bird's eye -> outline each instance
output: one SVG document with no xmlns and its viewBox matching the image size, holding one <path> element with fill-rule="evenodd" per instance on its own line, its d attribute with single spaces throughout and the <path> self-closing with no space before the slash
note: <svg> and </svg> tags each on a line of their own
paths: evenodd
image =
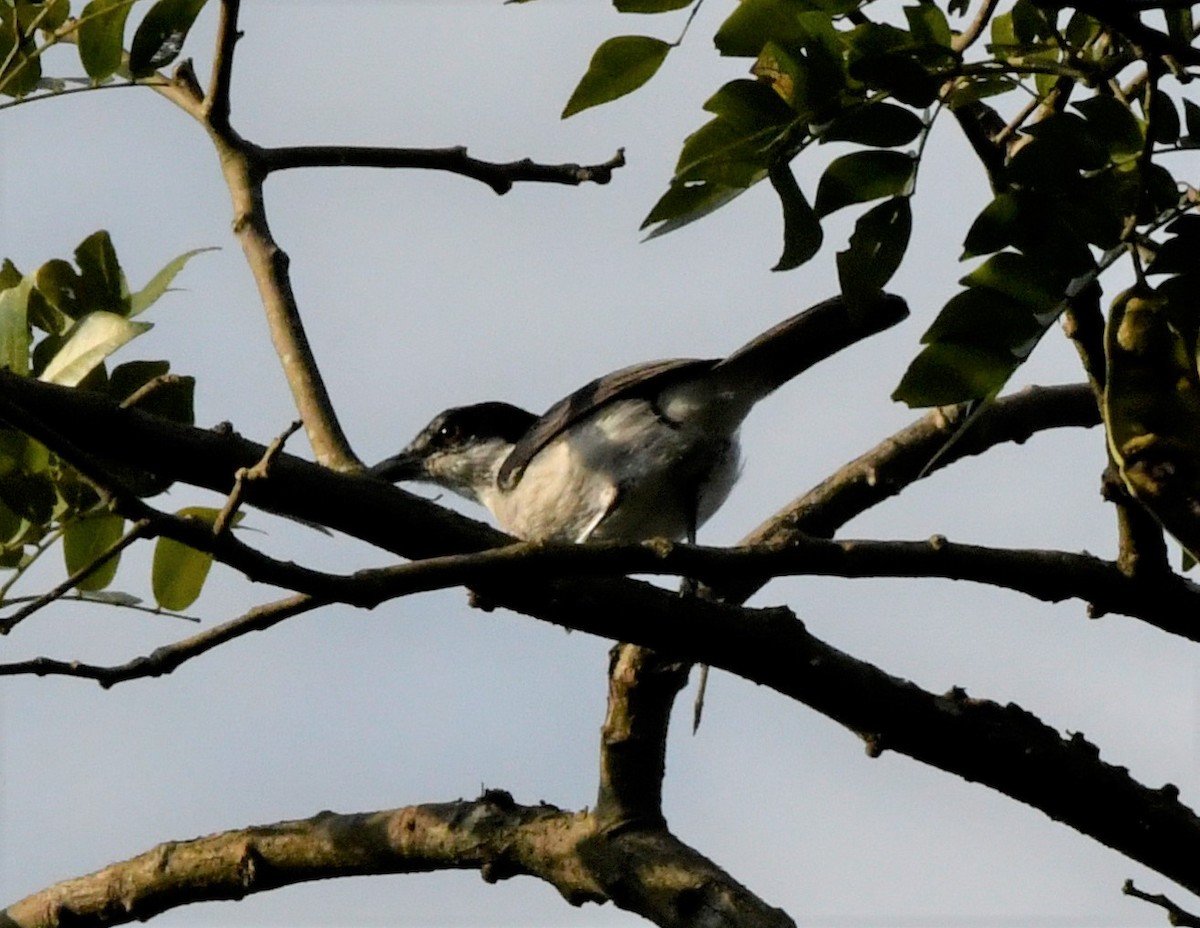
<svg viewBox="0 0 1200 928">
<path fill-rule="evenodd" d="M 445 423 L 438 429 L 437 436 L 439 444 L 446 445 L 451 445 L 457 443 L 461 436 L 461 429 L 459 425 L 455 423 Z"/>
</svg>

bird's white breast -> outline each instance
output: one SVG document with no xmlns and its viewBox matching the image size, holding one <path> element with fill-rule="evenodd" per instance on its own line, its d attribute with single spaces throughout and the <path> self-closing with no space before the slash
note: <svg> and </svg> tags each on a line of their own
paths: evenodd
<svg viewBox="0 0 1200 928">
<path fill-rule="evenodd" d="M 492 489 L 482 499 L 506 531 L 526 539 L 637 541 L 656 537 L 685 538 L 693 517 L 698 527 L 725 501 L 738 476 L 738 450 L 736 435 L 717 435 L 688 421 L 666 422 L 649 402 L 631 399 L 608 404 L 598 415 L 576 423 L 534 456 L 516 486 L 508 492 Z"/>
</svg>

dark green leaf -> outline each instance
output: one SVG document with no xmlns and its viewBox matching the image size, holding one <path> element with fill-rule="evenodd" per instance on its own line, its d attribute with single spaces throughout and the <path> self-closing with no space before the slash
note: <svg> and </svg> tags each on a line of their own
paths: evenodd
<svg viewBox="0 0 1200 928">
<path fill-rule="evenodd" d="M 7 474 L 0 482 L 0 499 L 12 512 L 36 525 L 47 526 L 52 518 L 57 497 L 53 483 L 49 475 L 43 472 L 22 471 Z"/>
<path fill-rule="evenodd" d="M 937 97 L 942 78 L 909 53 L 884 53 L 858 59 L 850 65 L 851 76 L 872 87 L 887 91 L 898 101 L 907 105 L 922 108 L 930 106 Z"/>
<path fill-rule="evenodd" d="M 1161 10 L 1166 20 L 1169 35 L 1178 42 L 1189 46 L 1193 44 L 1196 34 L 1192 11 L 1189 7 L 1172 8 L 1168 7 Z"/>
<path fill-rule="evenodd" d="M 747 79 L 739 79 L 727 83 L 705 102 L 703 108 L 725 120 L 729 125 L 745 133 L 751 133 L 767 127 L 786 125 L 792 121 L 795 115 L 779 94 L 764 82 Z"/>
<path fill-rule="evenodd" d="M 655 205 L 641 225 L 642 229 L 661 223 L 646 236 L 647 240 L 672 232 L 713 212 L 722 207 L 744 192 L 744 188 L 732 188 L 717 183 L 703 182 L 673 182 L 668 190 Z"/>
<path fill-rule="evenodd" d="M 588 69 L 566 105 L 562 114 L 564 119 L 581 111 L 621 97 L 644 85 L 659 69 L 671 47 L 669 43 L 656 38 L 641 36 L 618 36 L 603 42 L 593 55 Z"/>
<path fill-rule="evenodd" d="M 909 193 L 917 162 L 913 157 L 905 153 L 890 151 L 865 151 L 852 153 L 835 159 L 826 169 L 818 185 L 815 206 L 818 216 L 824 216 L 850 204 L 891 196 L 905 195 Z"/>
<path fill-rule="evenodd" d="M 1138 157 L 1142 151 L 1144 139 L 1143 126 L 1129 107 L 1109 95 L 1098 93 L 1087 99 L 1074 103 L 1074 107 L 1084 115 L 1093 134 L 1108 150 L 1113 161 L 1118 163 Z"/>
<path fill-rule="evenodd" d="M 910 109 L 887 102 L 879 102 L 868 105 L 860 105 L 843 113 L 821 132 L 821 142 L 842 141 L 877 147 L 895 147 L 911 143 L 926 128 L 923 119 Z"/>
<path fill-rule="evenodd" d="M 91 565 L 121 539 L 126 521 L 121 517 L 109 512 L 99 512 L 71 520 L 64 527 L 64 556 L 66 568 L 70 575 Z M 120 557 L 116 555 L 76 585 L 78 590 L 92 592 L 104 589 L 112 582 L 118 569 Z"/>
<path fill-rule="evenodd" d="M 710 121 L 688 137 L 685 141 L 677 164 L 675 180 L 688 182 L 700 180 L 741 188 L 749 187 L 765 176 L 770 155 L 769 146 L 778 133 L 771 126 L 752 134 L 740 129 L 728 120 L 717 118 Z"/>
<path fill-rule="evenodd" d="M 815 82 L 810 78 L 807 60 L 801 54 L 794 55 L 781 46 L 773 42 L 767 42 L 751 70 L 755 77 L 797 112 L 806 113 L 810 107 L 810 85 Z"/>
<path fill-rule="evenodd" d="M 992 256 L 960 281 L 965 286 L 994 291 L 1022 304 L 1034 312 L 1045 312 L 1053 308 L 1062 297 L 1054 279 L 1038 264 L 1023 254 L 1009 251 L 1003 251 Z"/>
<path fill-rule="evenodd" d="M 1097 36 L 1101 28 L 1099 21 L 1084 13 L 1075 10 L 1068 21 L 1064 34 L 1069 47 L 1078 49 L 1090 42 Z"/>
<path fill-rule="evenodd" d="M 819 220 L 787 165 L 781 164 L 772 168 L 769 174 L 772 185 L 780 199 L 783 211 L 784 229 L 784 247 L 780 258 L 772 270 L 778 271 L 791 270 L 807 262 L 818 252 L 823 241 L 823 233 Z"/>
<path fill-rule="evenodd" d="M 1020 218 L 1019 202 L 1015 194 L 1005 192 L 997 195 L 984 209 L 975 220 L 967 234 L 964 243 L 963 259 L 995 252 L 1015 243 L 1015 231 Z"/>
<path fill-rule="evenodd" d="M 71 319 L 78 319 L 85 311 L 81 303 L 81 284 L 78 274 L 68 261 L 60 259 L 52 259 L 40 267 L 35 273 L 35 285 L 41 296 L 52 309 Z"/>
<path fill-rule="evenodd" d="M 137 29 L 130 49 L 129 68 L 133 77 L 138 78 L 147 76 L 174 61 L 178 57 L 188 32 L 207 0 L 159 0 L 147 13 Z"/>
<path fill-rule="evenodd" d="M 919 43 L 941 45 L 947 47 L 951 47 L 952 35 L 949 25 L 941 9 L 932 2 L 923 2 L 903 8 L 913 38 Z"/>
<path fill-rule="evenodd" d="M 935 343 L 925 347 L 912 362 L 892 395 L 893 399 L 917 408 L 952 404 L 969 400 L 986 398 L 997 393 L 1018 365 L 1017 360 L 1006 354 L 995 354 L 981 349 L 945 343 Z"/>
<path fill-rule="evenodd" d="M 898 196 L 873 207 L 860 217 L 849 240 L 849 247 L 837 254 L 837 268 L 843 294 L 853 302 L 868 299 L 879 293 L 891 278 L 901 263 L 910 239 L 912 223 L 911 207 L 909 197 Z"/>
<path fill-rule="evenodd" d="M 1039 338 L 1053 317 L 1037 315 L 1027 306 L 998 291 L 978 288 L 962 290 L 947 302 L 921 340 L 926 344 L 949 343 L 982 349 L 992 354 L 1023 358 L 1027 356 L 1030 341 Z"/>
<path fill-rule="evenodd" d="M 1179 231 L 1160 245 L 1152 261 L 1146 270 L 1148 274 L 1194 274 L 1200 267 L 1197 261 L 1197 256 L 1200 252 L 1200 223 L 1176 226 Z M 1200 217 L 1185 217 L 1199 220 Z"/>
<path fill-rule="evenodd" d="M 1054 34 L 1054 27 L 1044 12 L 1034 0 L 1017 0 L 1012 9 L 1012 28 L 1017 43 L 1024 45 L 1034 45 L 1041 39 L 1051 38 Z"/>
<path fill-rule="evenodd" d="M 78 46 L 81 60 L 85 70 L 95 84 L 113 75 L 121 65 L 125 24 L 133 0 L 92 0 L 84 7 L 79 19 Z"/>
<path fill-rule="evenodd" d="M 113 370 L 109 379 L 108 390 L 114 401 L 120 403 L 126 401 L 138 390 L 154 379 L 166 375 L 169 371 L 169 362 L 162 360 L 148 361 L 144 359 L 121 364 Z"/>
<path fill-rule="evenodd" d="M 23 276 L 11 260 L 6 258 L 0 265 L 0 291 L 15 286 L 21 283 Z"/>
<path fill-rule="evenodd" d="M 695 0 L 614 0 L 614 6 L 618 12 L 627 13 L 656 13 L 672 11 L 684 8 L 692 4 Z"/>
<path fill-rule="evenodd" d="M 109 235 L 106 230 L 99 230 L 88 237 L 76 248 L 74 253 L 79 270 L 79 301 L 82 309 L 88 312 L 100 310 L 124 315 L 128 313 L 129 302 L 126 282 Z"/>
<path fill-rule="evenodd" d="M 1181 124 L 1178 112 L 1173 101 L 1169 95 L 1162 91 L 1155 89 L 1151 101 L 1149 123 L 1152 129 L 1154 141 L 1164 144 L 1173 144 L 1179 139 L 1181 132 Z"/>
<path fill-rule="evenodd" d="M 4 66 L 0 72 L 0 94 L 21 98 L 37 88 L 42 74 L 40 57 L 36 53 L 36 44 L 29 32 L 29 23 L 21 24 L 22 20 L 34 18 L 14 15 L 13 9 L 0 5 L 0 65 Z M 28 10 L 27 6 L 17 10 Z"/>
<path fill-rule="evenodd" d="M 787 0 L 742 0 L 719 28 L 713 40 L 721 56 L 757 58 L 766 43 L 772 41 L 782 46 L 802 43 L 806 36 L 798 18 L 796 4 Z"/>
<path fill-rule="evenodd" d="M 194 424 L 194 398 L 195 378 L 186 376 L 177 376 L 160 380 L 134 404 L 138 410 L 188 425 Z M 108 391 L 118 401 L 127 402 L 142 386 L 168 373 L 168 361 L 134 361 L 118 366 L 111 375 Z"/>
</svg>

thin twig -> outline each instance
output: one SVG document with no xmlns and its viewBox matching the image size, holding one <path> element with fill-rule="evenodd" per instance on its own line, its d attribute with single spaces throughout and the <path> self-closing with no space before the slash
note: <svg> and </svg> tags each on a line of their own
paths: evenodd
<svg viewBox="0 0 1200 928">
<path fill-rule="evenodd" d="M 90 562 L 72 573 L 69 577 L 45 593 L 37 597 L 10 616 L 0 619 L 0 635 L 6 635 L 19 623 L 44 607 L 60 599 L 136 541 L 149 537 L 150 524 L 146 521 L 138 521 L 133 524 L 128 532 Z"/>
<path fill-rule="evenodd" d="M 1125 881 L 1122 890 L 1124 894 L 1150 903 L 1163 908 L 1168 914 L 1169 924 L 1178 928 L 1200 928 L 1200 916 L 1196 916 L 1180 907 L 1163 894 L 1151 894 L 1138 890 L 1131 879 Z"/>
<path fill-rule="evenodd" d="M 227 532 L 242 504 L 245 489 L 248 482 L 267 478 L 272 464 L 282 452 L 288 438 L 302 427 L 303 423 L 297 419 L 291 423 L 287 429 L 272 441 L 259 461 L 251 467 L 241 467 L 235 473 L 234 486 L 213 523 L 212 530 L 213 534 L 219 536 Z"/>
<path fill-rule="evenodd" d="M 264 149 L 261 153 L 262 168 L 266 173 L 301 168 L 340 167 L 363 167 L 436 170 L 454 173 L 483 182 L 498 194 L 506 194 L 517 183 L 529 182 L 579 185 L 585 183 L 608 184 L 614 171 L 625 164 L 624 150 L 620 148 L 608 162 L 591 165 L 569 164 L 550 165 L 537 163 L 528 158 L 506 163 L 487 162 L 469 156 L 466 146 L 433 149 L 360 146 L 295 146 Z"/>
</svg>

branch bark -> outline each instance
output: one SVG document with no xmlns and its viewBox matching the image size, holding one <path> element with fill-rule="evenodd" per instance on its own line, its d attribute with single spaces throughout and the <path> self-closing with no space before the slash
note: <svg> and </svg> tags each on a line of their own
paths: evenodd
<svg viewBox="0 0 1200 928">
<path fill-rule="evenodd" d="M 606 831 L 591 813 L 564 811 L 545 804 L 521 807 L 505 791 L 488 790 L 478 799 L 355 814 L 323 812 L 308 819 L 240 829 L 187 841 L 167 842 L 143 854 L 88 875 L 65 881 L 17 902 L 0 913 L 0 924 L 14 928 L 84 928 L 142 921 L 175 907 L 203 901 L 227 900 L 302 882 L 335 877 L 475 869 L 488 883 L 528 874 L 552 884 L 571 905 L 610 901 L 667 928 L 691 928 L 696 925 L 794 928 L 786 914 L 765 904 L 710 861 L 678 841 L 665 828 Z"/>
</svg>

